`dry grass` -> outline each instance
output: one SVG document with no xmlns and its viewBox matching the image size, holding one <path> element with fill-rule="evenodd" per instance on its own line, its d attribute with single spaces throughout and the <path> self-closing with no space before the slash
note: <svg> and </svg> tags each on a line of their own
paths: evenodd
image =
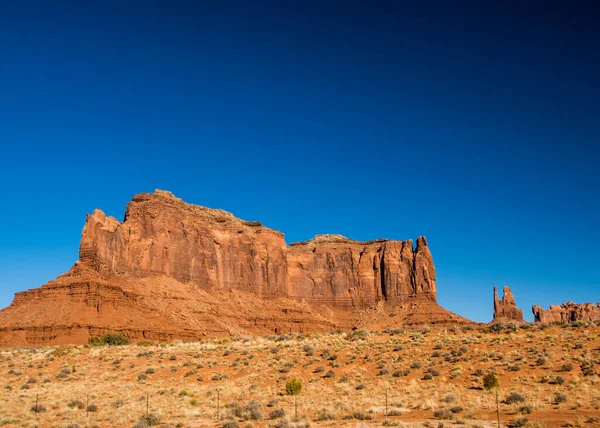
<svg viewBox="0 0 600 428">
<path fill-rule="evenodd" d="M 148 426 L 160 421 L 159 426 L 222 426 L 233 419 L 243 426 L 403 426 L 408 427 L 495 426 L 495 398 L 480 387 L 483 374 L 493 370 L 500 380 L 501 422 L 515 426 L 543 426 L 549 428 L 565 426 L 594 427 L 600 424 L 600 381 L 597 364 L 600 360 L 600 327 L 584 325 L 547 327 L 537 325 L 518 329 L 508 328 L 492 333 L 486 326 L 447 329 L 431 328 L 377 332 L 336 332 L 331 334 L 225 338 L 197 343 L 144 344 L 115 347 L 76 346 L 30 349 L 5 349 L 0 351 L 0 426 L 81 426 Z M 285 395 L 285 380 L 291 377 L 303 379 L 303 388 L 298 400 L 299 421 L 293 422 L 294 398 Z M 35 412 L 36 395 L 44 411 Z M 144 418 L 147 404 L 150 417 Z M 218 400 L 220 420 L 216 420 Z"/>
</svg>

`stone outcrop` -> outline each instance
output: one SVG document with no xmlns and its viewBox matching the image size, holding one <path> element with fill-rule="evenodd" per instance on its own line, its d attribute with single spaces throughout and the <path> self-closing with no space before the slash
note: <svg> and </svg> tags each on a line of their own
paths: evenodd
<svg viewBox="0 0 600 428">
<path fill-rule="evenodd" d="M 502 300 L 498 299 L 497 287 L 494 285 L 494 321 L 511 321 L 524 322 L 522 310 L 517 308 L 514 296 L 509 287 L 505 286 L 503 288 L 503 295 Z"/>
<path fill-rule="evenodd" d="M 571 302 L 565 302 L 561 306 L 555 305 L 551 305 L 549 309 L 545 310 L 540 306 L 535 305 L 531 308 L 534 315 L 534 321 L 544 323 L 586 321 L 600 321 L 600 303 L 596 304 L 590 303 L 578 304 Z"/>
<path fill-rule="evenodd" d="M 224 211 L 187 204 L 166 191 L 158 191 L 152 194 L 137 194 L 127 207 L 123 224 L 99 210 L 88 216 L 82 235 L 79 260 L 105 276 L 126 274 L 140 277 L 161 274 L 185 282 L 193 282 L 206 289 L 236 289 L 250 291 L 262 297 L 282 296 L 287 294 L 286 245 L 282 233 L 262 226 L 259 222 L 245 222 Z"/>
<path fill-rule="evenodd" d="M 195 340 L 207 336 L 298 331 L 328 331 L 334 328 L 379 327 L 421 323 L 434 324 L 469 322 L 441 308 L 436 301 L 435 269 L 426 239 L 422 236 L 415 241 L 379 240 L 360 243 L 337 235 L 321 235 L 309 241 L 287 246 L 282 233 L 265 227 L 259 222 L 244 221 L 227 212 L 188 204 L 166 191 L 137 194 L 128 205 L 123 223 L 97 210 L 88 216 L 82 234 L 78 261 L 70 271 L 39 288 L 17 293 L 12 304 L 0 312 L 0 345 L 20 345 L 85 342 L 88 337 L 109 331 L 122 331 L 132 338 L 174 339 Z"/>
<path fill-rule="evenodd" d="M 415 247 L 412 240 L 402 241 L 379 240 L 366 242 L 353 241 L 340 235 L 320 235 L 309 241 L 290 245 L 288 252 L 288 275 L 291 292 L 295 298 L 305 299 L 310 302 L 323 302 L 337 306 L 353 308 L 370 306 L 381 300 L 403 302 L 413 299 L 425 299 L 436 302 L 435 270 L 426 239 L 422 237 L 418 238 Z"/>
</svg>

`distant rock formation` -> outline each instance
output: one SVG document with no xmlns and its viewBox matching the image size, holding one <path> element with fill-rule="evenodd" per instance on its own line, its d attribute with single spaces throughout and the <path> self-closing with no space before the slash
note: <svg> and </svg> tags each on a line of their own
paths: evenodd
<svg viewBox="0 0 600 428">
<path fill-rule="evenodd" d="M 495 322 L 507 320 L 508 321 L 513 321 L 524 322 L 522 310 L 517 308 L 515 299 L 509 287 L 505 286 L 503 288 L 503 295 L 502 300 L 498 300 L 497 287 L 494 285 L 494 320 Z"/>
<path fill-rule="evenodd" d="M 166 191 L 136 194 L 127 206 L 123 223 L 97 209 L 88 216 L 82 234 L 78 261 L 69 272 L 39 288 L 17 293 L 12 304 L 0 312 L 0 345 L 20 345 L 83 343 L 88 337 L 111 331 L 122 331 L 131 338 L 174 339 L 194 340 L 204 336 L 283 332 L 329 331 L 334 328 L 368 327 L 373 328 L 412 324 L 438 324 L 463 323 L 469 321 L 440 307 L 436 301 L 435 269 L 426 239 L 399 241 L 382 239 L 368 242 L 353 241 L 340 235 L 321 235 L 305 242 L 286 245 L 283 234 L 255 222 L 244 221 L 227 212 L 188 204 Z"/>
<path fill-rule="evenodd" d="M 577 304 L 572 302 L 565 302 L 561 306 L 555 305 L 551 305 L 549 309 L 545 310 L 540 306 L 534 305 L 532 308 L 535 322 L 547 323 L 558 322 L 591 321 L 600 321 L 600 302 L 596 306 L 592 303 Z"/>
</svg>

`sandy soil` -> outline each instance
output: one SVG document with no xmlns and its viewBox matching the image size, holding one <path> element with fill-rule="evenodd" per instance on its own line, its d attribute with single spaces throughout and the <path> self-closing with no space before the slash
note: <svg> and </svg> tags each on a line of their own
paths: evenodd
<svg viewBox="0 0 600 428">
<path fill-rule="evenodd" d="M 149 342 L 115 347 L 71 346 L 0 350 L 0 426 L 89 427 L 153 426 L 144 420 L 146 408 L 158 426 L 188 427 L 217 426 L 263 427 L 321 426 L 496 427 L 496 394 L 483 389 L 482 378 L 488 372 L 495 372 L 499 380 L 500 419 L 502 426 L 557 427 L 600 427 L 600 378 L 598 374 L 600 358 L 600 327 L 580 323 L 568 326 L 529 325 L 490 332 L 488 326 L 404 330 L 337 332 L 326 334 L 222 338 L 193 343 L 158 344 Z M 285 382 L 293 377 L 301 379 L 303 387 L 298 399 L 298 420 L 294 422 L 294 397 L 285 395 Z"/>
</svg>

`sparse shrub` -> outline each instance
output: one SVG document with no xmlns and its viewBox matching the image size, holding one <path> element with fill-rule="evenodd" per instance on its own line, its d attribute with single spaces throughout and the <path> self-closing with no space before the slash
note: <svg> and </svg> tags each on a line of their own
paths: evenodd
<svg viewBox="0 0 600 428">
<path fill-rule="evenodd" d="M 595 362 L 590 360 L 583 360 L 580 365 L 582 374 L 584 376 L 591 376 L 595 374 Z"/>
<path fill-rule="evenodd" d="M 129 340 L 124 334 L 120 333 L 109 333 L 100 337 L 88 338 L 88 344 L 92 346 L 101 346 L 105 345 L 112 346 L 120 346 L 129 344 Z"/>
<path fill-rule="evenodd" d="M 430 375 L 433 376 L 439 376 L 440 374 L 439 370 L 431 367 L 428 369 L 428 373 L 432 374 Z"/>
<path fill-rule="evenodd" d="M 343 419 L 348 420 L 354 419 L 363 421 L 366 420 L 372 420 L 373 416 L 369 414 L 361 412 L 362 411 L 356 411 L 352 413 L 343 417 Z"/>
<path fill-rule="evenodd" d="M 142 381 L 147 379 L 148 376 L 144 373 L 137 375 L 137 377 L 138 381 Z"/>
<path fill-rule="evenodd" d="M 528 426 L 529 422 L 528 418 L 524 417 L 509 422 L 508 426 L 511 428 L 517 428 L 524 427 Z"/>
<path fill-rule="evenodd" d="M 561 370 L 569 372 L 573 370 L 573 364 L 571 363 L 565 363 L 561 365 Z"/>
<path fill-rule="evenodd" d="M 522 414 L 532 414 L 534 409 L 533 408 L 531 405 L 527 405 L 527 404 L 519 408 L 519 412 Z"/>
<path fill-rule="evenodd" d="M 70 408 L 84 409 L 85 408 L 85 404 L 80 400 L 74 400 L 70 402 L 66 405 Z"/>
<path fill-rule="evenodd" d="M 239 425 L 237 421 L 231 420 L 232 421 L 228 421 L 223 424 L 223 428 L 239 428 Z"/>
<path fill-rule="evenodd" d="M 41 413 L 46 412 L 46 410 L 45 406 L 38 404 L 37 405 L 33 405 L 30 410 L 35 413 Z"/>
<path fill-rule="evenodd" d="M 112 403 L 112 406 L 116 408 L 120 408 L 125 405 L 125 404 L 124 400 L 119 399 Z"/>
<path fill-rule="evenodd" d="M 250 400 L 246 405 L 242 407 L 237 403 L 232 403 L 228 405 L 229 408 L 232 415 L 235 417 L 246 420 L 259 420 L 262 418 L 261 407 L 260 403 L 255 400 Z"/>
<path fill-rule="evenodd" d="M 155 373 L 155 369 L 153 368 L 149 368 L 144 372 L 147 374 L 153 374 Z"/>
<path fill-rule="evenodd" d="M 422 365 L 420 361 L 413 361 L 410 367 L 412 369 L 417 369 L 421 368 Z"/>
<path fill-rule="evenodd" d="M 324 372 L 325 369 L 324 366 L 318 366 L 314 369 L 313 373 L 319 373 Z"/>
<path fill-rule="evenodd" d="M 97 412 L 98 410 L 98 406 L 94 404 L 91 404 L 86 407 L 86 412 Z"/>
<path fill-rule="evenodd" d="M 567 397 L 564 393 L 558 392 L 554 395 L 554 403 L 557 404 L 561 404 L 566 402 L 567 401 Z"/>
<path fill-rule="evenodd" d="M 161 424 L 161 420 L 159 416 L 151 413 L 148 413 L 143 415 L 139 418 L 137 424 L 132 428 L 143 428 L 157 426 Z"/>
<path fill-rule="evenodd" d="M 554 383 L 561 385 L 564 384 L 564 383 L 566 380 L 564 377 L 559 375 L 560 376 L 556 376 L 555 380 L 554 378 Z"/>
<path fill-rule="evenodd" d="M 451 412 L 456 414 L 462 412 L 464 409 L 460 406 L 454 406 L 449 409 Z"/>
<path fill-rule="evenodd" d="M 525 398 L 520 394 L 515 392 L 511 392 L 505 399 L 504 402 L 506 404 L 514 404 L 521 403 L 525 401 Z"/>
<path fill-rule="evenodd" d="M 270 412 L 269 415 L 269 419 L 273 420 L 276 419 L 285 417 L 285 413 L 286 414 L 284 409 L 277 409 L 275 410 Z"/>
<path fill-rule="evenodd" d="M 335 420 L 336 418 L 335 414 L 331 413 L 327 410 L 327 409 L 323 408 L 317 412 L 315 421 L 324 421 Z"/>
<path fill-rule="evenodd" d="M 433 415 L 436 419 L 447 420 L 451 420 L 453 417 L 453 413 L 448 409 L 440 409 L 442 410 L 435 411 L 434 410 Z"/>
<path fill-rule="evenodd" d="M 314 354 L 314 348 L 310 345 L 306 344 L 308 345 L 304 345 L 303 350 L 306 356 L 313 356 Z"/>
<path fill-rule="evenodd" d="M 362 384 L 358 384 L 360 385 L 357 385 L 355 389 L 358 390 L 362 390 L 366 388 L 366 385 Z"/>
<path fill-rule="evenodd" d="M 334 378 L 335 376 L 335 372 L 333 370 L 329 370 L 323 377 L 324 378 Z"/>
<path fill-rule="evenodd" d="M 453 403 L 457 402 L 458 399 L 456 395 L 454 394 L 449 394 L 445 396 L 441 401 L 447 403 Z"/>
</svg>

